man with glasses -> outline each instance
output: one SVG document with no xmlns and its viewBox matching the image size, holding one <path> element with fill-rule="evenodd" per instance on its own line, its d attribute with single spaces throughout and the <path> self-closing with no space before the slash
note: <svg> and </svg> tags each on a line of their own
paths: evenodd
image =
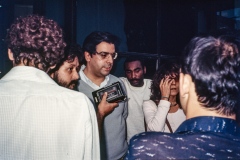
<svg viewBox="0 0 240 160">
<path fill-rule="evenodd" d="M 0 81 L 0 159 L 17 160 L 28 160 L 32 159 L 39 160 L 48 160 L 91 159 L 97 160 L 100 159 L 100 155 L 98 131 L 96 115 L 91 102 L 84 94 L 61 87 L 48 76 L 49 72 L 59 65 L 64 57 L 64 49 L 66 45 L 63 38 L 63 31 L 55 21 L 46 18 L 42 16 L 34 15 L 29 15 L 26 17 L 18 17 L 10 27 L 7 34 L 6 40 L 8 47 L 8 56 L 14 66 Z"/>
<path fill-rule="evenodd" d="M 84 41 L 83 46 L 83 50 L 85 58 L 82 66 L 79 73 L 81 78 L 78 88 L 79 91 L 85 93 L 94 104 L 92 92 L 99 89 L 110 85 L 115 82 L 120 82 L 125 91 L 126 90 L 123 84 L 120 79 L 110 74 L 113 65 L 114 59 L 118 58 L 115 50 L 115 46 L 117 42 L 117 37 L 107 32 L 102 32 L 96 31 L 88 35 Z M 127 150 L 126 131 L 126 123 L 125 123 L 127 116 L 127 102 L 123 101 L 118 103 L 107 103 L 107 102 L 103 105 L 95 106 L 96 111 L 100 130 L 99 132 L 101 133 L 101 126 L 103 123 L 103 134 L 101 134 L 101 155 L 102 159 L 119 159 L 123 158 Z"/>
</svg>

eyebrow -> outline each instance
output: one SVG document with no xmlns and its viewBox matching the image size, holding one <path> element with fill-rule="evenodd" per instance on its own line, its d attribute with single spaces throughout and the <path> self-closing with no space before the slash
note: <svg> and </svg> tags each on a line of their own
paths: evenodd
<svg viewBox="0 0 240 160">
<path fill-rule="evenodd" d="M 141 69 L 143 68 L 138 67 L 134 69 L 133 69 L 133 71 Z M 125 70 L 128 71 L 132 71 L 132 70 L 128 69 Z"/>
</svg>

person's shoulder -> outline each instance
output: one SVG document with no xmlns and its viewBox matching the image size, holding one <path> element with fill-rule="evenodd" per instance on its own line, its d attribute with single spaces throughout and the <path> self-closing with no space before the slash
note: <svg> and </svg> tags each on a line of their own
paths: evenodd
<svg viewBox="0 0 240 160">
<path fill-rule="evenodd" d="M 151 82 L 153 80 L 149 79 L 144 79 L 144 81 Z"/>
<path fill-rule="evenodd" d="M 149 106 L 147 105 L 151 106 L 156 105 L 155 102 L 149 99 L 150 100 L 144 100 L 143 102 L 143 106 Z"/>
<path fill-rule="evenodd" d="M 52 88 L 52 93 L 53 91 L 55 95 L 58 96 L 69 98 L 75 98 L 73 97 L 84 98 L 85 100 L 86 96 L 86 95 L 78 91 L 72 90 L 61 86 L 57 86 L 57 84 L 53 90 Z"/>
<path fill-rule="evenodd" d="M 127 78 L 125 77 L 120 77 L 118 78 L 124 82 L 127 81 Z"/>
<path fill-rule="evenodd" d="M 119 82 L 123 84 L 124 83 L 123 79 L 117 77 L 111 74 L 109 74 L 109 78 L 110 82 L 114 83 L 115 82 Z"/>
<path fill-rule="evenodd" d="M 119 78 L 125 85 L 126 86 L 130 85 L 128 79 L 125 77 L 119 77 Z"/>
<path fill-rule="evenodd" d="M 110 80 L 116 80 L 117 81 L 121 79 L 111 74 L 110 74 L 108 75 Z"/>
<path fill-rule="evenodd" d="M 144 82 L 148 85 L 150 85 L 152 81 L 151 79 L 144 79 Z"/>
<path fill-rule="evenodd" d="M 169 138 L 174 137 L 174 134 L 167 133 L 161 132 L 145 132 L 137 134 L 136 135 L 132 137 L 130 141 L 130 145 L 139 145 L 143 144 L 147 145 L 149 144 L 150 146 L 152 141 L 153 142 L 157 140 L 165 141 L 164 140 L 164 139 Z"/>
</svg>

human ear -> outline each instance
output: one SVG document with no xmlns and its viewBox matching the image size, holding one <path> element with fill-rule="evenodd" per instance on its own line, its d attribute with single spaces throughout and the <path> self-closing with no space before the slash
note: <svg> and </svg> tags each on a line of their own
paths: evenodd
<svg viewBox="0 0 240 160">
<path fill-rule="evenodd" d="M 146 67 L 144 65 L 144 74 L 146 74 Z"/>
<path fill-rule="evenodd" d="M 12 52 L 11 49 L 8 48 L 8 56 L 11 61 L 14 61 L 15 60 Z"/>
<path fill-rule="evenodd" d="M 84 53 L 85 60 L 88 62 L 90 61 L 91 57 L 90 53 L 86 51 Z"/>
<path fill-rule="evenodd" d="M 182 107 L 185 107 L 188 102 L 189 98 L 189 94 L 192 81 L 192 79 L 190 75 L 188 74 L 186 74 L 180 73 L 179 82 L 179 91 L 180 99 Z"/>
</svg>

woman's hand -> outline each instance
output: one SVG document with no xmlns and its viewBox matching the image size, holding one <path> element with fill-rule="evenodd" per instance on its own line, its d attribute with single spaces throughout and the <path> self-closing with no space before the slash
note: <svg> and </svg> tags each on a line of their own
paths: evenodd
<svg viewBox="0 0 240 160">
<path fill-rule="evenodd" d="M 163 79 L 162 79 L 159 85 L 160 91 L 162 96 L 161 99 L 168 100 L 170 95 L 171 85 L 173 81 L 174 80 L 168 77 L 170 76 L 167 76 Z"/>
</svg>

